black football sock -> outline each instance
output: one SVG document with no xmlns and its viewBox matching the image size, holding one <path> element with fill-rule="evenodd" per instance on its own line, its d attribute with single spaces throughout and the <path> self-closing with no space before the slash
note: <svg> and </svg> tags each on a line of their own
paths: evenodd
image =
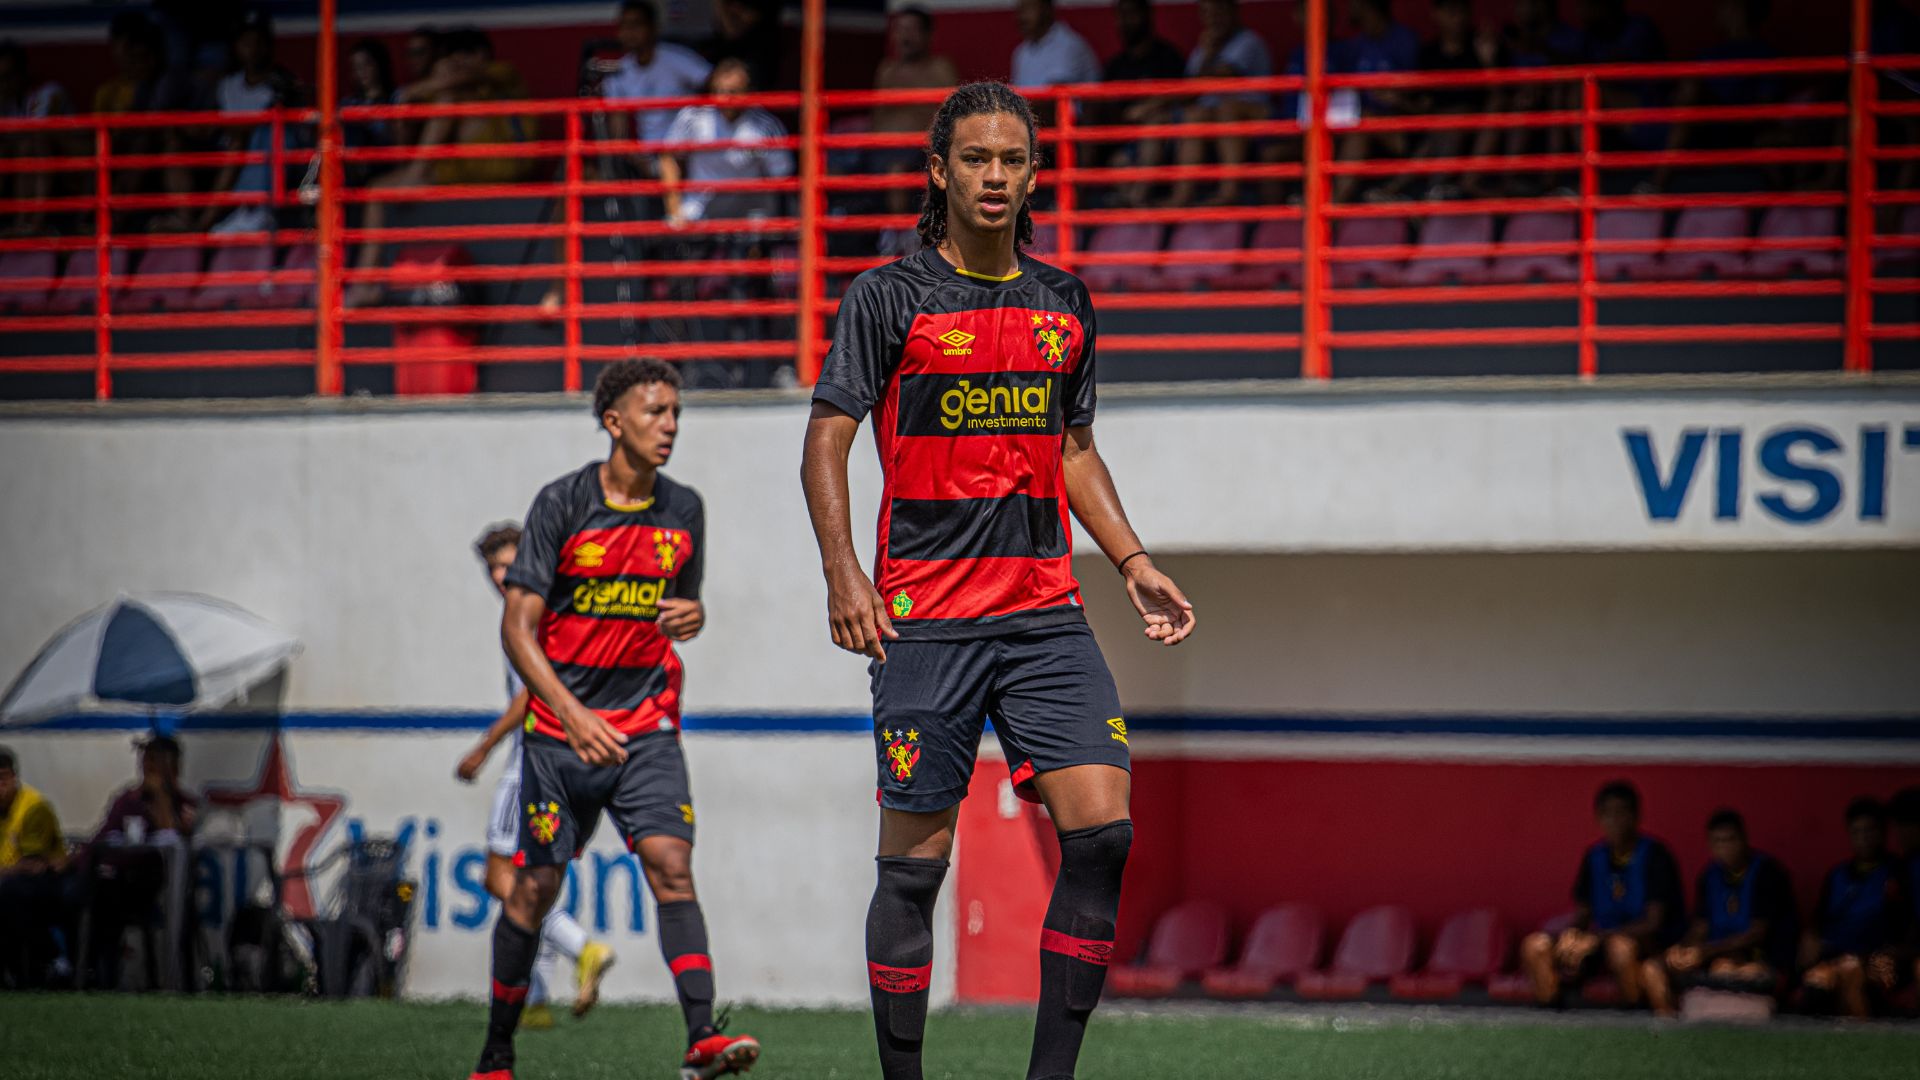
<svg viewBox="0 0 1920 1080">
<path fill-rule="evenodd" d="M 686 900 L 658 904 L 659 934 L 661 949 L 673 977 L 687 1027 L 689 1045 L 714 1033 L 713 1018 L 714 983 L 706 929 L 698 900 Z"/>
<path fill-rule="evenodd" d="M 503 912 L 496 921 L 492 941 L 490 1008 L 486 1040 L 476 1072 L 482 1073 L 511 1068 L 513 1063 L 513 1036 L 527 997 L 539 941 L 538 931 L 518 926 Z"/>
<path fill-rule="evenodd" d="M 877 1040 L 883 1080 L 922 1080 L 921 1052 L 927 1013 L 933 950 L 932 918 L 935 902 L 948 866 L 947 860 L 885 856 L 877 858 L 878 879 L 867 917 L 866 946 Z"/>
<path fill-rule="evenodd" d="M 1100 826 L 1060 833 L 1060 868 L 1042 930 L 1040 948 L 1041 981 L 1034 1040 L 1028 1073 L 1029 1080 L 1071 1078 L 1089 1018 L 1099 1001 L 1112 951 L 1122 875 L 1134 832 L 1130 821 L 1122 820 Z"/>
</svg>

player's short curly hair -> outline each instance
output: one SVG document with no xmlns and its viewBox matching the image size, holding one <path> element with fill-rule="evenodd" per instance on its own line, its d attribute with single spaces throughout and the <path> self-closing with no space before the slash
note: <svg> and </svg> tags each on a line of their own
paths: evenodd
<svg viewBox="0 0 1920 1080">
<path fill-rule="evenodd" d="M 485 561 L 489 560 L 503 548 L 509 546 L 516 546 L 520 543 L 523 533 L 519 524 L 512 521 L 502 521 L 489 526 L 474 543 L 474 549 L 479 558 Z"/>
<path fill-rule="evenodd" d="M 595 383 L 593 398 L 593 415 L 604 427 L 604 417 L 625 392 L 635 386 L 659 383 L 678 389 L 682 386 L 682 377 L 676 368 L 660 360 L 646 358 L 621 360 L 610 364 L 601 371 Z"/>
<path fill-rule="evenodd" d="M 955 126 L 959 120 L 972 116 L 1008 113 L 1021 120 L 1027 128 L 1030 160 L 1038 167 L 1038 123 L 1031 106 L 1025 97 L 1004 83 L 997 81 L 977 81 L 957 87 L 941 105 L 930 127 L 927 148 L 929 169 L 922 211 L 917 227 L 923 246 L 934 247 L 946 240 L 948 225 L 948 195 L 933 182 L 930 165 L 933 155 L 947 159 Z M 1016 244 L 1023 247 L 1033 242 L 1034 226 L 1029 205 L 1024 192 L 1013 193 L 1020 201 L 1015 227 Z"/>
</svg>

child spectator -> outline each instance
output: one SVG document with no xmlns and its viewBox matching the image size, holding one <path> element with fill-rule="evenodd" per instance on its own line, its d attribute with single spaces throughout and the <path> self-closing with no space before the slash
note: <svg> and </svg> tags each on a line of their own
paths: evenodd
<svg viewBox="0 0 1920 1080">
<path fill-rule="evenodd" d="M 1677 864 L 1667 846 L 1639 831 L 1640 798 L 1636 789 L 1624 780 L 1604 784 L 1594 796 L 1594 814 L 1603 837 L 1587 849 L 1580 862 L 1572 894 L 1576 907 L 1573 923 L 1556 936 L 1540 931 L 1522 941 L 1521 962 L 1532 983 L 1538 1003 L 1557 1004 L 1563 992 L 1606 970 L 1619 984 L 1622 1002 L 1631 1006 L 1642 1003 L 1642 962 L 1678 941 L 1687 923 Z"/>
</svg>

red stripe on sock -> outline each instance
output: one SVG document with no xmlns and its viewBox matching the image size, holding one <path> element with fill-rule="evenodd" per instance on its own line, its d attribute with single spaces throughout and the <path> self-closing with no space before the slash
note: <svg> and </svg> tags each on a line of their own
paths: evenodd
<svg viewBox="0 0 1920 1080">
<path fill-rule="evenodd" d="M 871 985 L 888 993 L 913 993 L 927 990 L 930 985 L 931 964 L 915 968 L 899 968 L 868 962 Z"/>
<path fill-rule="evenodd" d="M 507 985 L 495 978 L 492 982 L 492 994 L 494 998 L 509 1003 L 518 1003 L 523 1002 L 529 993 L 530 985 L 524 985 L 516 987 Z"/>
<path fill-rule="evenodd" d="M 710 957 L 705 954 L 684 954 L 669 960 L 669 967 L 672 974 L 677 977 L 688 971 L 712 971 L 712 963 Z"/>
<path fill-rule="evenodd" d="M 1109 964 L 1114 947 L 1112 941 L 1097 941 L 1079 938 L 1048 929 L 1042 929 L 1040 945 L 1042 950 L 1057 953 L 1084 962 L 1104 967 Z"/>
</svg>

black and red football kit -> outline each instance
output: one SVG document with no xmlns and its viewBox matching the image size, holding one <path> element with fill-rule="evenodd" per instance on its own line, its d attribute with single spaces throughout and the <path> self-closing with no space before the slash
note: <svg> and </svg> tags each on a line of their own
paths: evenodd
<svg viewBox="0 0 1920 1080">
<path fill-rule="evenodd" d="M 618 505 L 605 498 L 597 461 L 542 488 L 529 511 L 517 556 L 504 581 L 542 596 L 547 608 L 538 627 L 538 642 L 562 683 L 582 703 L 627 737 L 625 763 L 602 767 L 586 764 L 565 742 L 565 732 L 549 703 L 533 696 L 523 745 L 522 820 L 518 861 L 524 865 L 560 865 L 584 849 L 604 808 L 630 848 L 645 836 L 663 834 L 692 840 L 694 813 L 679 735 L 683 667 L 671 641 L 658 627 L 659 603 L 667 598 L 699 599 L 703 572 L 704 508 L 697 492 L 658 474 L 652 499 L 637 505 Z"/>
<path fill-rule="evenodd" d="M 1095 409 L 1095 325 L 1087 291 L 1075 276 L 1022 254 L 1017 274 L 1001 280 L 961 272 L 931 248 L 860 275 L 842 301 L 832 347 L 812 396 L 860 420 L 871 414 L 884 480 L 873 580 L 902 640 L 888 644 L 888 662 L 871 666 L 880 797 L 888 808 L 925 812 L 949 807 L 964 797 L 985 718 L 991 717 L 1022 795 L 1033 774 L 1080 764 L 1128 765 L 1125 725 L 1112 679 L 1084 617 L 1072 568 L 1070 510 L 1064 476 L 1063 441 L 1067 428 L 1091 424 Z"/>
</svg>

